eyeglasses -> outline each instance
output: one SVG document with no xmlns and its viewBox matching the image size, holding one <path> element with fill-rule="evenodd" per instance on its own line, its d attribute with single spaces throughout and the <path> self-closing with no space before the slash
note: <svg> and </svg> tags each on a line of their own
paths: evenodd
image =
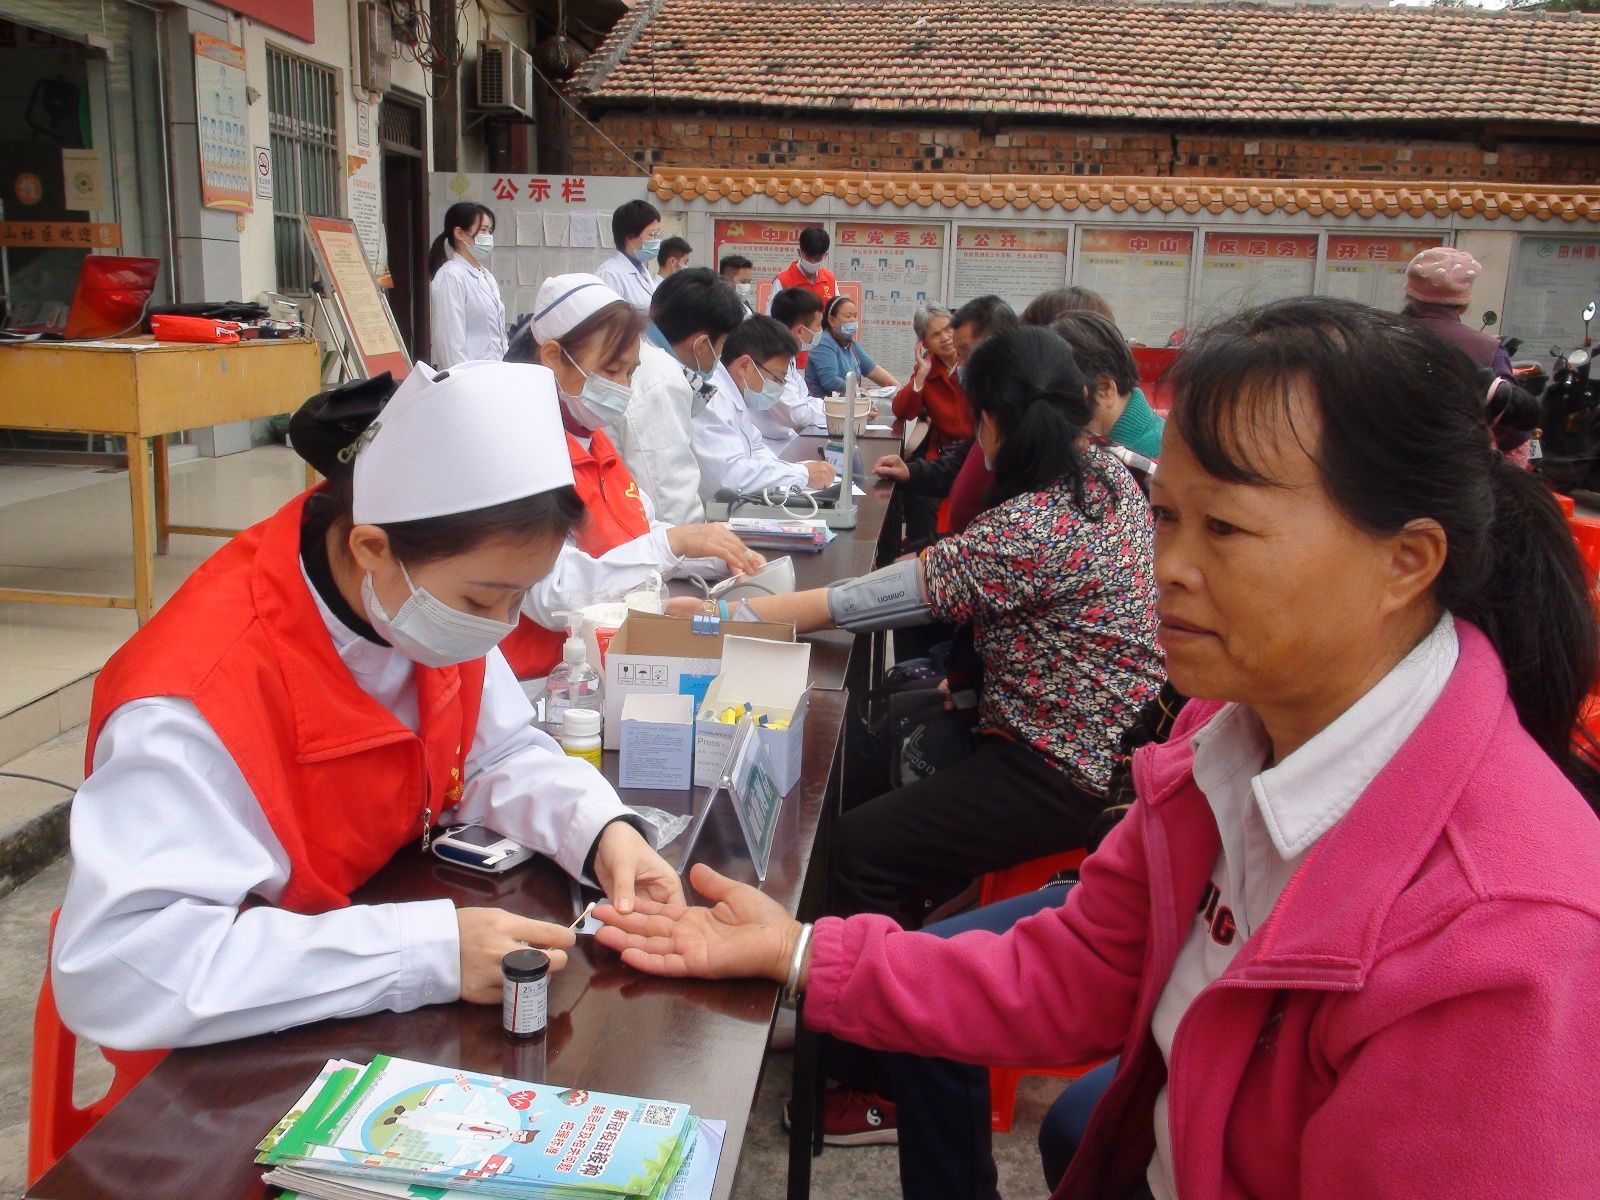
<svg viewBox="0 0 1600 1200">
<path fill-rule="evenodd" d="M 785 384 L 787 381 L 786 376 L 778 376 L 768 372 L 766 368 L 760 363 L 752 359 L 751 362 L 762 376 L 771 382 L 778 384 Z"/>
</svg>

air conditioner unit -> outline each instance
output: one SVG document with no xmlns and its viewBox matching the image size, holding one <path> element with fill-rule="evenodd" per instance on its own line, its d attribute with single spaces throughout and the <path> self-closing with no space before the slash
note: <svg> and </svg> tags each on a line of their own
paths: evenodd
<svg viewBox="0 0 1600 1200">
<path fill-rule="evenodd" d="M 528 118 L 533 117 L 533 69 L 531 55 L 508 40 L 482 40 L 478 44 L 477 99 L 479 109 L 502 112 L 513 112 Z"/>
</svg>

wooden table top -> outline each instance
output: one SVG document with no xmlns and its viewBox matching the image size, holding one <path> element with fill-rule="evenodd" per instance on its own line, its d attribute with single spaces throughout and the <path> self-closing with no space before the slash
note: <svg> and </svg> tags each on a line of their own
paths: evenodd
<svg viewBox="0 0 1600 1200">
<path fill-rule="evenodd" d="M 267 1195 L 252 1148 L 331 1057 L 367 1060 L 378 1052 L 510 1077 L 689 1103 L 697 1115 L 729 1122 L 714 1197 L 730 1195 L 776 1004 L 777 986 L 759 981 L 676 981 L 647 978 L 622 965 L 616 955 L 583 938 L 565 970 L 551 976 L 549 1032 L 535 1047 L 504 1037 L 498 1007 L 457 1003 L 306 1026 L 273 1035 L 172 1053 L 26 1194 L 30 1197 L 70 1200 L 139 1197 L 144 1200 L 255 1200 Z M 407 847 L 354 899 L 366 903 L 448 897 L 463 905 L 491 904 L 528 916 L 567 922 L 575 915 L 569 878 L 544 859 L 500 879 L 460 870 Z M 843 692 L 814 690 L 806 725 L 802 778 L 781 812 L 765 891 L 795 912 L 805 880 L 845 716 Z M 752 885 L 756 882 L 733 811 L 724 798 L 708 818 L 693 857 Z M 697 792 L 625 792 L 626 800 L 687 813 Z M 663 853 L 678 867 L 685 839 L 681 838 Z M 615 778 L 615 755 L 607 755 L 607 775 Z"/>
</svg>

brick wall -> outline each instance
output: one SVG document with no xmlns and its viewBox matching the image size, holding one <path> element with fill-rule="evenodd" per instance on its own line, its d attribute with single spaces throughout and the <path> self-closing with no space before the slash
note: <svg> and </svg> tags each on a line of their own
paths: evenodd
<svg viewBox="0 0 1600 1200">
<path fill-rule="evenodd" d="M 1489 151 L 1473 140 L 1458 141 L 1193 132 L 1160 132 L 1074 127 L 1012 127 L 991 134 L 972 127 L 829 123 L 722 115 L 675 115 L 657 120 L 635 114 L 611 113 L 596 118 L 606 135 L 643 166 L 952 173 L 1296 178 L 1480 180 L 1539 184 L 1590 183 L 1600 174 L 1600 140 L 1590 143 L 1502 142 Z M 596 132 L 575 123 L 570 135 L 573 173 L 614 174 L 623 169 L 616 152 Z"/>
</svg>

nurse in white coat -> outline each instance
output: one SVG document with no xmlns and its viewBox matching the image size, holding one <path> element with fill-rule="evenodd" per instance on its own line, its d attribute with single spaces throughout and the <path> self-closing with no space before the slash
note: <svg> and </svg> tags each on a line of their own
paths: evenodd
<svg viewBox="0 0 1600 1200">
<path fill-rule="evenodd" d="M 242 1038 L 310 1021 L 453 1001 L 500 1002 L 502 956 L 526 944 L 549 948 L 557 968 L 573 938 L 563 926 L 441 900 L 351 906 L 347 897 L 397 853 L 422 853 L 434 825 L 479 822 L 551 857 L 573 876 L 588 874 L 625 907 L 638 895 L 681 901 L 681 885 L 601 775 L 531 726 L 531 708 L 496 647 L 580 516 L 551 372 L 538 366 L 478 362 L 438 375 L 421 362 L 379 414 L 387 380 L 357 384 L 309 401 L 292 424 L 295 447 L 330 480 L 226 545 L 121 649 L 98 679 L 90 731 L 91 773 L 76 796 L 71 821 L 73 869 L 54 941 L 53 986 L 63 1021 L 76 1032 L 117 1050 L 173 1047 Z"/>
<path fill-rule="evenodd" d="M 494 248 L 495 217 L 489 208 L 471 201 L 451 205 L 444 215 L 444 228 L 431 246 L 428 261 L 430 276 L 430 358 L 435 366 L 445 369 L 466 361 L 502 359 L 507 347 L 507 320 L 502 296 L 489 264 Z"/>
</svg>

